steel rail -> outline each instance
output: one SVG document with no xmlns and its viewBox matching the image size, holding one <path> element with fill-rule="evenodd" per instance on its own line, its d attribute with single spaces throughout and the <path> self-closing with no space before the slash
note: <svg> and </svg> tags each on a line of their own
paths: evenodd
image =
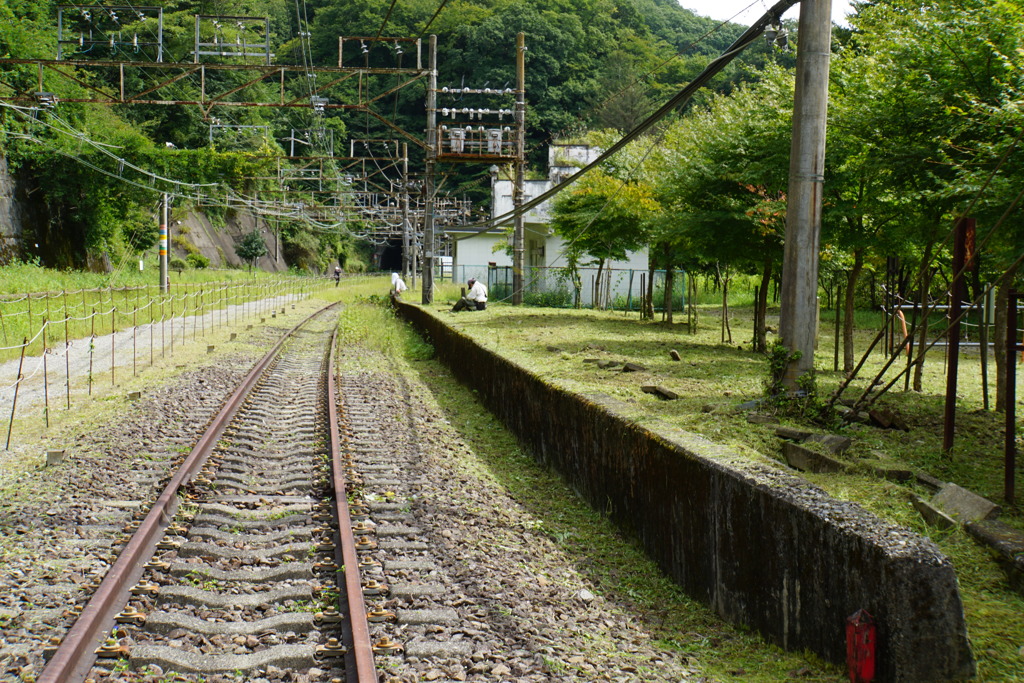
<svg viewBox="0 0 1024 683">
<path fill-rule="evenodd" d="M 359 568 L 349 508 L 338 426 L 338 419 L 334 367 L 335 369 L 336 331 L 331 340 L 327 386 L 328 420 L 332 469 L 331 480 L 334 496 L 334 515 L 338 525 L 339 540 L 335 552 L 337 565 L 344 574 L 345 596 L 338 599 L 347 603 L 339 606 L 339 611 L 347 608 L 350 641 L 347 656 L 348 683 L 376 683 L 377 678 Z"/>
<path fill-rule="evenodd" d="M 337 305 L 336 301 L 320 309 L 287 331 L 253 368 L 232 394 L 167 485 L 104 577 L 99 586 L 37 679 L 37 683 L 82 683 L 97 659 L 95 651 L 121 609 L 127 603 L 131 589 L 145 571 L 144 563 L 153 555 L 160 540 L 173 519 L 179 504 L 178 493 L 203 466 L 229 423 L 264 372 L 277 356 L 285 341 L 317 315 Z"/>
</svg>

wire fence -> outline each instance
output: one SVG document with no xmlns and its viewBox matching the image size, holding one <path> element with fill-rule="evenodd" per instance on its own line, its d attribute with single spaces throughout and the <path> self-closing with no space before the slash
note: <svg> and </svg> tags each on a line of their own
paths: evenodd
<svg viewBox="0 0 1024 683">
<path fill-rule="evenodd" d="M 572 272 L 567 268 L 547 267 L 531 267 L 524 270 L 523 304 L 560 308 L 582 307 L 609 310 L 640 311 L 648 291 L 648 281 L 653 277 L 653 296 L 654 310 L 659 311 L 663 308 L 666 283 L 666 271 L 662 270 L 628 269 L 581 267 Z M 511 300 L 513 289 L 513 268 L 509 266 L 492 266 L 457 265 L 452 275 L 453 282 L 464 282 L 471 277 L 484 278 L 492 301 Z M 672 305 L 675 310 L 684 311 L 686 272 L 676 270 L 672 290 Z"/>
<path fill-rule="evenodd" d="M 116 387 L 119 373 L 137 376 L 141 369 L 155 364 L 157 358 L 173 357 L 176 348 L 226 328 L 233 328 L 259 317 L 261 322 L 314 293 L 334 285 L 332 278 L 303 278 L 289 277 L 255 281 L 174 285 L 167 293 L 154 286 L 93 289 L 0 296 L 0 361 L 0 420 L 7 421 L 5 449 L 9 449 L 16 415 L 34 412 L 41 405 L 43 422 L 48 429 L 52 410 L 72 410 L 73 399 L 89 398 L 100 381 Z"/>
</svg>

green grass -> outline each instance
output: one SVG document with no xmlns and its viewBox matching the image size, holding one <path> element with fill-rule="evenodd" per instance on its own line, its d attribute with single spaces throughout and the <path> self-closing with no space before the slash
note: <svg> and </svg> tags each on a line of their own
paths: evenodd
<svg viewBox="0 0 1024 683">
<path fill-rule="evenodd" d="M 634 407 L 632 417 L 644 424 L 660 419 L 746 452 L 781 459 L 780 444 L 769 426 L 746 423 L 745 413 L 734 410 L 741 402 L 759 397 L 768 371 L 765 357 L 749 351 L 752 333 L 750 309 L 733 309 L 733 344 L 721 344 L 717 311 L 703 310 L 704 327 L 690 335 L 685 325 L 644 322 L 621 313 L 516 308 L 496 305 L 481 313 L 451 315 L 437 312 L 451 325 L 552 382 L 574 391 L 603 391 Z M 846 456 L 854 463 L 888 464 L 925 470 L 942 480 L 953 481 L 997 502 L 1003 498 L 1002 414 L 983 410 L 978 353 L 964 352 L 960 363 L 955 447 L 949 455 L 942 450 L 942 421 L 945 386 L 943 354 L 939 350 L 928 355 L 922 393 L 904 392 L 902 381 L 877 404 L 899 412 L 911 427 L 910 433 L 855 426 L 846 429 L 855 442 Z M 939 531 L 926 526 L 910 504 L 911 495 L 931 495 L 917 486 L 898 485 L 872 476 L 806 475 L 809 479 L 840 499 L 854 501 L 878 515 L 933 538 L 953 561 L 959 579 L 970 636 L 979 665 L 979 679 L 995 681 L 1024 679 L 1024 657 L 1019 649 L 1024 641 L 1024 599 L 1008 587 L 1006 579 L 991 558 L 964 533 Z M 816 362 L 819 392 L 827 396 L 841 382 L 843 373 L 832 371 L 832 327 L 823 325 Z M 876 350 L 846 396 L 857 397 L 885 361 Z M 648 370 L 641 373 L 623 373 L 582 362 L 588 358 L 638 362 Z M 660 384 L 681 394 L 678 401 L 661 401 L 639 391 L 640 384 Z M 1024 530 L 1021 505 L 1003 505 L 1002 520 Z M 876 330 L 858 330 L 855 341 L 860 352 L 866 348 Z M 677 350 L 683 360 L 675 362 L 669 358 L 669 349 Z M 1018 396 L 1024 396 L 1024 382 L 1019 374 Z M 778 416 L 779 422 L 795 424 L 794 419 Z"/>
</svg>

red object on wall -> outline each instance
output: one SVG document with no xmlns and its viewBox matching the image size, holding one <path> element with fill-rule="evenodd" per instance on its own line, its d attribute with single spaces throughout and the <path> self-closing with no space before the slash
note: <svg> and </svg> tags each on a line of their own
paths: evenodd
<svg viewBox="0 0 1024 683">
<path fill-rule="evenodd" d="M 850 679 L 851 683 L 869 683 L 874 680 L 875 672 L 875 657 L 876 627 L 873 619 L 869 613 L 862 609 L 847 618 L 846 630 L 847 660 Z"/>
</svg>

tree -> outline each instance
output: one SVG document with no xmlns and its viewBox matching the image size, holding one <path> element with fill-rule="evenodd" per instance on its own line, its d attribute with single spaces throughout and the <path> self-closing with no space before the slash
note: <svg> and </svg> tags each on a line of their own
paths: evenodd
<svg viewBox="0 0 1024 683">
<path fill-rule="evenodd" d="M 268 250 L 264 240 L 256 229 L 244 236 L 235 247 L 236 254 L 244 261 L 248 263 L 250 272 L 258 259 L 267 254 Z"/>
<path fill-rule="evenodd" d="M 761 274 L 762 282 L 756 307 L 754 349 L 766 350 L 765 326 L 768 286 L 781 258 L 785 219 L 785 190 L 787 186 L 793 83 L 791 73 L 773 65 L 760 74 L 760 81 L 740 86 L 728 96 L 717 96 L 668 129 L 665 139 L 668 167 L 659 185 L 659 198 L 667 207 L 673 223 L 671 230 L 662 233 L 663 239 L 677 245 L 677 252 L 688 254 L 689 268 L 715 269 L 718 265 Z"/>
<path fill-rule="evenodd" d="M 651 219 L 659 213 L 660 207 L 653 197 L 652 189 L 646 183 L 635 181 L 624 181 L 598 170 L 591 172 L 570 191 L 559 196 L 554 205 L 551 226 L 565 241 L 566 260 L 569 264 L 570 279 L 578 284 L 578 278 L 573 272 L 585 254 L 591 256 L 598 265 L 597 282 L 601 282 L 604 266 L 608 260 L 625 260 L 627 252 L 637 250 L 646 243 Z"/>
</svg>

